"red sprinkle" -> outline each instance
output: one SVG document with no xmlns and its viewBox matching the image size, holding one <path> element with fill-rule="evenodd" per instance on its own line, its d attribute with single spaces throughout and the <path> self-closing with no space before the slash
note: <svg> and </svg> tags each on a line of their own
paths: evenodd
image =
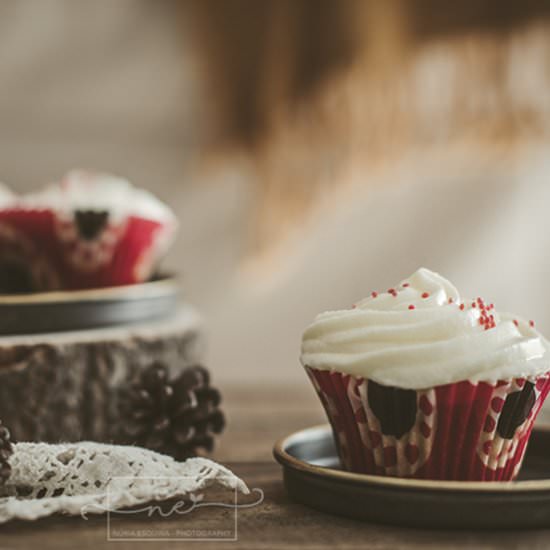
<svg viewBox="0 0 550 550">
<path fill-rule="evenodd" d="M 534 321 L 532 320 L 529 321 L 529 326 L 532 327 L 536 326 L 535 325 Z"/>
<path fill-rule="evenodd" d="M 408 283 L 403 283 L 402 286 L 405 287 L 405 288 L 410 286 L 410 284 Z"/>
<path fill-rule="evenodd" d="M 375 298 L 378 296 L 378 293 L 374 291 L 371 293 L 371 295 L 374 299 Z"/>
<path fill-rule="evenodd" d="M 427 298 L 429 297 L 429 293 L 427 292 L 423 292 L 425 293 L 422 293 L 421 297 L 423 298 Z"/>
<path fill-rule="evenodd" d="M 488 313 L 492 307 L 486 305 L 482 298 L 478 297 L 472 304 L 473 308 L 479 307 L 480 315 L 479 320 L 479 324 L 484 327 L 485 330 L 489 330 L 496 327 L 496 323 L 493 315 L 491 315 Z"/>
<path fill-rule="evenodd" d="M 454 302 L 454 299 L 451 297 L 449 297 L 448 302 L 450 304 Z"/>
<path fill-rule="evenodd" d="M 459 307 L 461 309 L 459 310 L 464 310 L 465 308 L 465 306 L 462 302 Z"/>
<path fill-rule="evenodd" d="M 514 318 L 513 322 L 516 327 L 520 326 L 519 325 L 518 321 L 515 319 Z"/>
<path fill-rule="evenodd" d="M 411 305 L 408 306 L 409 311 L 410 310 L 414 310 L 415 308 L 415 306 L 411 304 Z"/>
</svg>

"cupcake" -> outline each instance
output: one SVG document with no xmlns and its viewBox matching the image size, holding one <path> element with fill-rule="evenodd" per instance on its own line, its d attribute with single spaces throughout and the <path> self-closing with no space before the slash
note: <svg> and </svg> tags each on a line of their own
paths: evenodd
<svg viewBox="0 0 550 550">
<path fill-rule="evenodd" d="M 51 290 L 93 288 L 138 283 L 148 280 L 173 239 L 177 224 L 175 217 L 169 208 L 148 192 L 134 187 L 126 180 L 107 174 L 72 171 L 58 183 L 52 184 L 38 192 L 19 197 L 4 187 L 0 188 L 0 265 L 4 274 L 0 279 L 1 292 L 47 291 Z"/>
<path fill-rule="evenodd" d="M 303 335 L 301 360 L 323 404 L 332 427 L 342 466 L 349 471 L 370 474 L 426 479 L 486 481 L 514 480 L 519 471 L 534 421 L 550 389 L 550 361 L 549 344 L 532 323 L 496 310 L 482 299 L 464 300 L 451 283 L 436 273 L 422 268 L 398 285 L 383 292 L 376 292 L 347 310 L 331 311 L 319 314 Z"/>
</svg>

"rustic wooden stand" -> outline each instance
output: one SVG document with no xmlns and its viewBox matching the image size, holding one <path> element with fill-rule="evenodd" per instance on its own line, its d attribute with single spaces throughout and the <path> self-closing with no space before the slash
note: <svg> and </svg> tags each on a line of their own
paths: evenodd
<svg viewBox="0 0 550 550">
<path fill-rule="evenodd" d="M 50 442 L 83 440 L 116 441 L 117 391 L 142 368 L 154 360 L 166 361 L 172 370 L 178 370 L 196 361 L 200 353 L 200 321 L 194 310 L 186 305 L 176 315 L 160 321 L 90 330 L 25 336 L 0 336 L 0 417 L 11 430 L 16 441 L 37 440 Z"/>
</svg>

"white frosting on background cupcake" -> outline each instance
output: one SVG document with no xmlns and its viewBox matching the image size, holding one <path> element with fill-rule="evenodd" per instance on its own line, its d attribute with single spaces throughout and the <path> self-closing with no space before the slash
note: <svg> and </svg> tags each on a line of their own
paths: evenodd
<svg viewBox="0 0 550 550">
<path fill-rule="evenodd" d="M 18 200 L 18 196 L 4 183 L 0 183 L 0 209 L 4 209 L 12 207 L 17 200 Z"/>
<path fill-rule="evenodd" d="M 15 208 L 48 209 L 59 211 L 89 210 L 102 211 L 108 211 L 111 218 L 120 219 L 130 216 L 134 216 L 167 224 L 176 224 L 177 220 L 170 208 L 148 191 L 137 188 L 125 179 L 110 174 L 73 170 L 64 176 L 60 182 L 53 183 L 38 191 L 22 195 L 13 194 L 10 189 L 4 185 L 0 185 L 0 208 Z"/>
<path fill-rule="evenodd" d="M 492 382 L 513 377 L 534 376 L 550 370 L 550 347 L 547 341 L 534 327 L 533 323 L 505 313 L 498 313 L 491 304 L 486 304 L 479 298 L 472 300 L 462 300 L 456 288 L 442 276 L 427 269 L 422 268 L 397 286 L 385 292 L 375 293 L 358 303 L 351 309 L 325 312 L 319 315 L 303 334 L 301 361 L 303 365 L 323 370 L 332 370 L 371 379 L 381 384 L 412 389 L 421 389 L 463 380 Z"/>
</svg>

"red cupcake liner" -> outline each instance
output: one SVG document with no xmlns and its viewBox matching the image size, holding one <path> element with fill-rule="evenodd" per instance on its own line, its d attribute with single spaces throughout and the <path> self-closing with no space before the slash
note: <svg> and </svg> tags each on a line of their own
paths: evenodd
<svg viewBox="0 0 550 550">
<path fill-rule="evenodd" d="M 332 427 L 342 465 L 347 470 L 360 473 L 423 479 L 477 481 L 506 481 L 514 479 L 519 472 L 534 421 L 550 389 L 550 373 L 531 378 L 516 378 L 495 383 L 480 382 L 475 384 L 465 381 L 422 390 L 406 390 L 384 386 L 370 380 L 336 372 L 305 368 L 322 402 Z"/>
<path fill-rule="evenodd" d="M 0 277 L 0 285 L 3 292 L 9 291 L 11 286 L 16 291 L 40 291 L 93 288 L 131 284 L 146 281 L 153 273 L 158 259 L 175 230 L 174 223 L 164 223 L 135 216 L 112 217 L 108 211 L 77 210 L 69 212 L 59 212 L 48 209 L 38 210 L 14 208 L 0 210 L 0 265 L 5 273 L 12 273 L 11 281 L 5 280 L 7 276 Z"/>
</svg>

